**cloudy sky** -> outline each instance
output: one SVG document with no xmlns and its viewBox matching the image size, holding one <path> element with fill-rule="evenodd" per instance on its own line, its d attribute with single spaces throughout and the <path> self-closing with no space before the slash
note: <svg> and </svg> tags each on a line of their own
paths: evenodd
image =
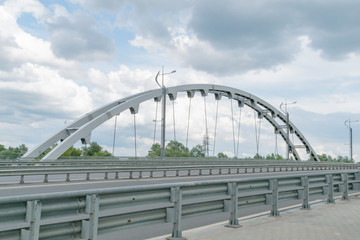
<svg viewBox="0 0 360 240">
<path fill-rule="evenodd" d="M 31 148 L 82 115 L 111 101 L 157 87 L 154 77 L 164 64 L 165 71 L 176 69 L 176 73 L 166 77 L 166 86 L 194 83 L 210 83 L 230 86 L 252 93 L 277 107 L 285 101 L 298 103 L 289 107 L 290 118 L 306 137 L 318 154 L 326 153 L 335 156 L 349 154 L 348 131 L 344 124 L 347 119 L 355 120 L 360 119 L 360 2 L 356 0 L 315 0 L 307 1 L 277 0 L 273 1 L 203 0 L 191 1 L 139 0 L 135 1 L 119 0 L 100 1 L 96 0 L 41 1 L 33 0 L 0 0 L 0 144 L 7 146 L 17 146 L 23 143 Z M 146 154 L 153 141 L 155 103 L 149 102 L 141 109 L 137 118 L 139 155 Z M 115 155 L 133 155 L 133 118 L 129 113 L 119 115 Z M 256 154 L 253 114 L 250 109 L 244 109 L 242 113 L 239 156 Z M 232 129 L 228 127 L 230 101 L 223 100 L 221 104 L 222 114 L 219 121 L 223 126 L 219 131 L 219 137 L 216 150 L 233 154 Z M 92 138 L 111 152 L 115 121 L 111 120 L 93 132 Z M 180 118 L 187 115 L 188 99 L 180 97 L 175 103 L 177 120 L 177 139 L 183 141 L 187 121 Z M 271 128 L 263 121 L 261 128 L 260 154 L 264 155 L 274 151 L 275 138 Z M 197 125 L 198 121 L 203 121 L 203 114 L 193 114 L 191 145 L 201 143 L 204 132 L 203 124 Z M 354 159 L 360 161 L 360 124 L 353 123 Z M 214 99 L 208 99 L 209 128 L 214 129 Z M 194 113 L 203 112 L 203 101 L 200 96 L 194 102 Z M 171 141 L 172 127 L 170 117 L 167 139 Z M 283 152 L 283 143 L 279 140 L 279 153 Z M 235 116 L 239 115 L 239 109 L 235 108 Z"/>
</svg>

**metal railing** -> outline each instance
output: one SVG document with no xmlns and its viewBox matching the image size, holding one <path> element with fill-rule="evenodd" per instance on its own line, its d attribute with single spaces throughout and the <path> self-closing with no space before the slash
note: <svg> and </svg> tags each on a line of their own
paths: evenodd
<svg viewBox="0 0 360 240">
<path fill-rule="evenodd" d="M 0 174 L 1 184 L 7 184 L 6 177 L 18 177 L 17 182 L 22 184 L 26 182 L 28 176 L 40 176 L 37 179 L 31 178 L 31 182 L 42 182 L 46 183 L 52 180 L 48 177 L 56 174 L 58 182 L 60 176 L 65 181 L 71 182 L 71 176 L 77 175 L 76 180 L 82 180 L 86 181 L 91 180 L 93 175 L 97 174 L 97 179 L 99 178 L 99 174 L 103 174 L 103 179 L 123 179 L 142 178 L 146 177 L 151 178 L 157 177 L 205 175 L 224 174 L 258 173 L 267 172 L 297 171 L 342 170 L 357 169 L 357 164 L 329 164 L 309 162 L 304 163 L 300 163 L 292 161 L 280 162 L 263 161 L 258 163 L 248 162 L 227 162 L 218 162 L 213 165 L 205 165 L 184 164 L 180 167 L 173 164 L 163 165 L 156 167 L 156 162 L 145 163 L 141 161 L 130 166 L 127 162 L 118 164 L 113 163 L 109 163 L 101 165 L 96 162 L 92 164 L 81 162 L 73 162 L 69 165 L 65 162 L 58 162 L 55 164 L 52 162 L 37 164 L 27 162 L 19 165 L 15 164 L 7 165 L 3 164 L 0 168 Z"/>
<path fill-rule="evenodd" d="M 171 238 L 177 239 L 182 237 L 181 220 L 188 217 L 218 212 L 229 212 L 229 226 L 234 227 L 239 225 L 238 219 L 242 207 L 258 205 L 271 205 L 270 215 L 279 216 L 279 202 L 294 199 L 302 200 L 302 209 L 310 209 L 309 198 L 316 195 L 326 195 L 328 203 L 334 203 L 334 192 L 341 192 L 344 200 L 349 199 L 349 191 L 360 191 L 360 175 L 358 170 L 347 171 L 312 173 L 297 175 L 288 175 L 269 177 L 257 177 L 241 179 L 237 178 L 222 180 L 214 180 L 166 184 L 160 184 L 102 189 L 63 192 L 5 197 L 0 197 L 0 239 L 4 240 L 71 239 L 99 239 L 108 232 L 119 231 L 126 227 L 140 227 L 144 224 L 169 222 L 173 224 Z"/>
</svg>

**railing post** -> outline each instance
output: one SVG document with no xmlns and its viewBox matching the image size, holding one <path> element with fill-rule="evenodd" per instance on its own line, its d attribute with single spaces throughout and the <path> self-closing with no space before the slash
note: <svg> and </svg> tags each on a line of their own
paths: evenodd
<svg viewBox="0 0 360 240">
<path fill-rule="evenodd" d="M 302 209 L 307 210 L 312 209 L 310 208 L 309 199 L 309 180 L 307 176 L 301 178 L 301 182 L 303 187 L 303 200 Z"/>
<path fill-rule="evenodd" d="M 181 221 L 182 209 L 182 195 L 180 187 L 175 187 L 171 188 L 171 202 L 175 203 L 174 204 L 174 208 L 169 210 L 173 210 L 173 218 L 171 219 L 173 222 L 173 228 L 171 237 L 169 237 L 166 239 L 173 240 L 177 240 L 186 239 L 182 237 Z"/>
<path fill-rule="evenodd" d="M 272 208 L 270 214 L 272 216 L 279 216 L 278 203 L 278 180 L 276 179 L 272 179 L 270 183 L 270 190 L 272 190 Z"/>
<path fill-rule="evenodd" d="M 34 200 L 36 201 L 29 201 L 27 202 L 26 215 L 26 219 L 25 219 L 29 224 L 29 229 L 21 229 L 21 240 L 38 240 L 39 238 L 40 225 L 41 211 L 41 207 L 42 205 L 40 201 Z"/>
<path fill-rule="evenodd" d="M 230 216 L 229 223 L 226 225 L 224 226 L 234 228 L 240 227 L 238 220 L 238 188 L 237 183 L 233 182 L 228 184 L 228 192 L 231 196 L 230 205 Z"/>
<path fill-rule="evenodd" d="M 360 183 L 356 182 L 357 183 L 353 183 L 353 190 L 360 190 Z M 359 180 L 360 178 L 360 172 L 356 172 L 355 174 L 354 172 L 354 176 L 355 180 Z"/>
<path fill-rule="evenodd" d="M 85 213 L 89 214 L 89 220 L 83 220 L 82 222 L 81 239 L 97 240 L 98 231 L 98 227 L 99 207 L 99 197 L 95 194 L 91 194 L 93 195 L 88 195 L 86 196 L 86 200 Z"/>
<path fill-rule="evenodd" d="M 24 184 L 25 180 L 24 179 L 24 175 L 21 175 L 20 180 L 20 184 Z"/>
<path fill-rule="evenodd" d="M 349 174 L 345 173 L 340 176 L 342 176 L 342 180 L 344 183 L 344 191 L 342 196 L 342 200 L 349 200 L 348 189 L 349 191 L 348 182 L 348 175 Z"/>
<path fill-rule="evenodd" d="M 328 196 L 327 203 L 335 203 L 334 198 L 334 192 L 333 179 L 333 175 L 327 175 L 326 178 L 326 180 L 329 186 L 329 191 Z"/>
<path fill-rule="evenodd" d="M 48 183 L 48 174 L 45 174 L 44 177 L 44 183 Z"/>
</svg>

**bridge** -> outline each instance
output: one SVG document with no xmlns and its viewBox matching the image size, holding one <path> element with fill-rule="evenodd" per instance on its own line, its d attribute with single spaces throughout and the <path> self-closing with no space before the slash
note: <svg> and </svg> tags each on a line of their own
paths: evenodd
<svg viewBox="0 0 360 240">
<path fill-rule="evenodd" d="M 0 239 L 94 239 L 142 239 L 164 235 L 159 239 L 185 239 L 184 230 L 226 220 L 226 227 L 236 229 L 245 223 L 244 217 L 266 211 L 273 218 L 288 213 L 282 208 L 299 204 L 296 208 L 307 210 L 318 207 L 313 200 L 334 204 L 339 198 L 346 202 L 360 194 L 360 174 L 357 164 L 333 163 L 319 162 L 315 151 L 300 131 L 289 119 L 287 114 L 277 109 L 262 99 L 244 91 L 225 86 L 202 84 L 194 84 L 153 90 L 120 99 L 90 112 L 62 129 L 16 161 L 0 161 Z M 265 119 L 274 130 L 275 136 L 280 135 L 286 146 L 286 153 L 292 156 L 292 160 L 261 160 L 237 158 L 238 150 L 235 134 L 235 118 L 231 113 L 233 142 L 232 150 L 235 158 L 223 159 L 207 156 L 203 158 L 157 158 L 139 157 L 136 153 L 136 131 L 134 131 L 135 149 L 135 156 L 123 158 L 112 157 L 100 159 L 65 159 L 59 158 L 65 151 L 79 141 L 86 143 L 90 141 L 92 131 L 109 120 L 129 110 L 134 117 L 134 129 L 136 129 L 136 117 L 142 104 L 153 99 L 158 110 L 158 103 L 162 103 L 162 118 L 161 145 L 164 152 L 165 140 L 165 118 L 167 97 L 173 104 L 183 92 L 188 99 L 189 108 L 186 125 L 189 126 L 191 103 L 197 92 L 204 100 L 204 123 L 206 136 L 208 136 L 206 98 L 212 94 L 216 102 L 216 109 L 220 100 L 226 98 L 230 101 L 232 113 L 234 101 L 239 109 L 246 107 L 255 113 L 256 150 L 258 151 L 260 136 L 260 120 Z M 198 235 L 192 232 L 186 232 L 196 239 L 204 237 L 204 231 Z M 43 152 L 56 143 L 58 145 L 44 156 Z M 213 139 L 215 150 L 217 124 L 215 124 Z M 309 156 L 305 159 L 301 159 L 300 148 Z M 174 137 L 175 141 L 175 120 L 174 116 L 173 121 Z M 223 224 L 217 234 L 223 234 Z M 237 236 L 229 236 L 229 239 L 241 239 Z M 186 143 L 190 131 L 187 126 Z M 156 134 L 156 121 L 152 122 Z M 216 234 L 207 237 L 216 239 Z M 219 118 L 216 110 L 215 121 Z M 236 122 L 240 130 L 240 120 Z"/>
<path fill-rule="evenodd" d="M 65 127 L 35 148 L 24 155 L 24 158 L 32 159 L 38 157 L 55 143 L 59 144 L 42 158 L 45 160 L 56 160 L 69 148 L 80 140 L 84 143 L 89 142 L 93 130 L 110 119 L 129 109 L 134 116 L 134 124 L 135 122 L 135 115 L 139 112 L 140 104 L 152 99 L 157 103 L 162 100 L 162 119 L 161 146 L 164 151 L 165 135 L 166 96 L 174 103 L 179 93 L 185 93 L 189 100 L 189 107 L 186 140 L 186 148 L 188 143 L 191 100 L 198 91 L 204 99 L 204 109 L 205 119 L 204 123 L 206 140 L 209 137 L 208 120 L 206 104 L 206 97 L 210 94 L 214 95 L 216 100 L 216 110 L 214 136 L 214 150 L 217 130 L 218 110 L 218 103 L 224 96 L 231 100 L 231 120 L 234 144 L 233 156 L 237 156 L 238 150 L 235 145 L 236 140 L 235 133 L 233 109 L 233 101 L 237 102 L 237 107 L 242 108 L 245 106 L 253 110 L 258 115 L 254 118 L 266 119 L 274 129 L 275 135 L 279 134 L 286 143 L 287 147 L 287 155 L 291 154 L 295 160 L 300 161 L 301 159 L 297 149 L 301 148 L 305 149 L 310 158 L 319 161 L 317 155 L 309 143 L 300 131 L 288 118 L 285 114 L 257 96 L 241 90 L 225 86 L 204 84 L 193 84 L 152 90 L 114 101 L 87 114 Z M 256 142 L 257 152 L 258 153 L 260 137 L 260 125 L 255 121 Z M 288 136 L 291 132 L 298 139 L 292 139 Z M 176 140 L 175 131 L 175 117 L 173 118 L 174 128 L 174 140 Z M 240 129 L 240 125 L 241 121 L 238 121 L 238 132 Z M 239 132 L 238 133 L 237 146 L 239 145 Z M 156 119 L 155 125 L 154 134 L 156 130 Z M 295 140 L 300 143 L 295 145 Z M 173 103 L 173 113 L 175 112 Z M 135 132 L 135 142 L 136 140 L 136 130 Z M 241 110 L 239 113 L 241 119 Z"/>
</svg>

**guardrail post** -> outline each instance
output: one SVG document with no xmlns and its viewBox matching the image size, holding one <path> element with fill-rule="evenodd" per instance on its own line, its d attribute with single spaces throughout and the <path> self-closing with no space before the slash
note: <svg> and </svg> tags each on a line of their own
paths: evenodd
<svg viewBox="0 0 360 240">
<path fill-rule="evenodd" d="M 45 174 L 44 177 L 44 183 L 48 183 L 48 174 Z"/>
<path fill-rule="evenodd" d="M 105 172 L 104 179 L 104 180 L 108 180 L 108 172 Z"/>
<path fill-rule="evenodd" d="M 171 200 L 174 204 L 174 205 L 173 209 L 169 209 L 168 211 L 174 210 L 173 211 L 172 219 L 173 223 L 173 228 L 171 237 L 166 238 L 172 240 L 176 240 L 187 239 L 182 237 L 181 221 L 182 209 L 182 195 L 180 187 L 174 187 L 172 188 L 171 189 Z"/>
<path fill-rule="evenodd" d="M 163 173 L 163 177 L 166 177 L 166 170 L 164 170 Z"/>
<path fill-rule="evenodd" d="M 86 173 L 86 181 L 89 181 L 90 179 L 90 173 Z"/>
<path fill-rule="evenodd" d="M 142 171 L 139 171 L 139 178 L 140 178 L 144 177 L 142 175 Z"/>
<path fill-rule="evenodd" d="M 81 237 L 82 239 L 97 240 L 98 227 L 99 207 L 99 197 L 95 194 L 91 195 L 86 195 L 86 200 L 85 213 L 89 214 L 89 220 L 82 220 L 82 224 Z"/>
<path fill-rule="evenodd" d="M 333 179 L 333 175 L 326 175 L 326 180 L 329 186 L 329 191 L 328 196 L 327 203 L 335 203 L 334 198 L 334 192 Z"/>
<path fill-rule="evenodd" d="M 153 178 L 153 172 L 154 171 L 150 170 L 150 178 Z"/>
<path fill-rule="evenodd" d="M 21 175 L 20 180 L 20 184 L 24 184 L 25 180 L 24 182 L 24 175 Z"/>
<path fill-rule="evenodd" d="M 119 179 L 119 172 L 116 172 L 115 175 L 115 179 Z"/>
<path fill-rule="evenodd" d="M 348 181 L 348 177 L 347 173 L 345 173 L 340 176 L 342 176 L 342 180 L 344 183 L 344 191 L 342 196 L 342 200 L 349 200 L 348 189 L 349 191 Z"/>
<path fill-rule="evenodd" d="M 29 201 L 27 202 L 26 215 L 26 219 L 25 219 L 29 224 L 29 229 L 21 229 L 21 240 L 38 240 L 39 238 L 40 225 L 41 211 L 41 207 L 42 205 L 40 201 L 36 200 L 34 201 Z"/>
<path fill-rule="evenodd" d="M 233 182 L 228 184 L 228 194 L 232 195 L 231 196 L 230 205 L 230 216 L 229 223 L 224 226 L 234 228 L 242 227 L 239 225 L 238 218 L 238 188 L 237 183 Z"/>
<path fill-rule="evenodd" d="M 66 176 L 66 182 L 70 182 L 70 173 L 67 173 Z"/>
<path fill-rule="evenodd" d="M 129 178 L 132 179 L 133 177 L 133 173 L 134 172 L 130 171 Z"/>
<path fill-rule="evenodd" d="M 276 179 L 272 179 L 270 183 L 270 190 L 272 190 L 272 208 L 270 214 L 272 216 L 279 216 L 278 203 L 278 180 Z"/>
<path fill-rule="evenodd" d="M 353 190 L 360 190 L 360 183 L 358 182 L 354 183 L 353 184 Z M 356 172 L 355 174 L 354 172 L 354 176 L 355 180 L 359 180 L 360 178 L 360 172 Z"/>
<path fill-rule="evenodd" d="M 309 180 L 307 176 L 301 178 L 301 182 L 303 187 L 303 200 L 302 209 L 307 210 L 311 209 L 309 202 Z"/>
</svg>

